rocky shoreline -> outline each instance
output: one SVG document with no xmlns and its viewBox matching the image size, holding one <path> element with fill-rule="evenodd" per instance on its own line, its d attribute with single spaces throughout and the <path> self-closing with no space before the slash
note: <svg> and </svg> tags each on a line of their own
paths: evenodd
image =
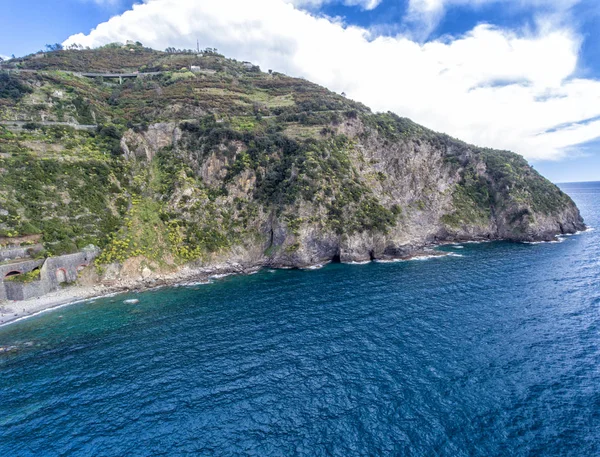
<svg viewBox="0 0 600 457">
<path fill-rule="evenodd" d="M 30 317 L 64 306 L 94 299 L 133 292 L 139 293 L 157 288 L 179 286 L 193 283 L 206 282 L 215 277 L 222 277 L 237 274 L 250 274 L 258 271 L 264 266 L 244 266 L 232 263 L 223 265 L 194 269 L 186 267 L 175 273 L 158 277 L 153 279 L 123 280 L 113 285 L 107 285 L 99 284 L 91 286 L 82 286 L 74 285 L 43 296 L 26 300 L 0 303 L 0 327 Z"/>
<path fill-rule="evenodd" d="M 187 266 L 172 274 L 161 275 L 155 278 L 121 280 L 112 285 L 99 284 L 90 286 L 82 286 L 74 285 L 46 295 L 28 300 L 7 302 L 0 303 L 0 327 L 53 310 L 69 305 L 100 298 L 129 293 L 140 293 L 158 288 L 183 286 L 201 283 L 207 283 L 212 280 L 234 275 L 247 275 L 256 273 L 265 268 L 282 269 L 290 269 L 289 266 L 282 265 L 278 266 L 264 262 L 246 265 L 232 262 L 227 263 L 195 268 Z M 375 261 L 405 261 L 418 258 L 428 258 L 448 255 L 449 253 L 434 250 L 430 247 L 409 256 L 404 256 L 393 259 L 380 259 Z M 312 265 L 304 266 L 296 269 L 308 270 L 319 269 L 332 261 L 331 260 Z"/>
<path fill-rule="evenodd" d="M 53 310 L 69 305 L 100 298 L 129 293 L 140 293 L 158 288 L 183 286 L 201 283 L 207 283 L 211 280 L 233 275 L 247 275 L 256 273 L 265 268 L 315 270 L 337 260 L 329 259 L 312 265 L 294 266 L 273 264 L 265 259 L 264 261 L 246 264 L 234 262 L 226 262 L 209 266 L 194 267 L 187 265 L 174 273 L 159 275 L 153 278 L 121 279 L 110 285 L 100 284 L 84 286 L 74 285 L 46 295 L 28 300 L 0 303 L 0 327 Z M 372 262 L 397 262 L 455 255 L 455 253 L 435 250 L 442 246 L 501 241 L 497 239 L 474 238 L 470 239 L 444 240 L 436 242 L 415 251 L 411 255 L 390 256 L 362 261 L 346 261 L 340 262 L 351 265 L 364 264 Z M 555 242 L 562 236 L 577 234 L 583 231 L 572 233 L 557 235 L 550 239 L 538 241 L 544 243 Z M 0 352 L 7 348 L 0 347 Z"/>
</svg>

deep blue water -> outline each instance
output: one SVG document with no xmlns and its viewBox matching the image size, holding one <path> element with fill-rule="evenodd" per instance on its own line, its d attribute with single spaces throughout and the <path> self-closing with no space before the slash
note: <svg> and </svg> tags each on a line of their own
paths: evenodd
<svg viewBox="0 0 600 457">
<path fill-rule="evenodd" d="M 599 230 L 567 238 L 563 243 L 530 245 L 505 243 L 472 244 L 447 249 L 461 255 L 422 261 L 354 266 L 333 264 L 317 271 L 265 271 L 250 277 L 232 277 L 202 286 L 155 291 L 139 295 L 138 305 L 123 305 L 123 296 L 67 307 L 0 329 L 0 345 L 18 345 L 20 351 L 0 356 L 0 456 L 176 456 L 180 455 L 333 456 L 377 455 L 440 456 L 600 456 L 600 234 Z M 600 183 L 564 186 L 565 190 L 576 200 L 589 226 L 600 228 Z"/>
</svg>

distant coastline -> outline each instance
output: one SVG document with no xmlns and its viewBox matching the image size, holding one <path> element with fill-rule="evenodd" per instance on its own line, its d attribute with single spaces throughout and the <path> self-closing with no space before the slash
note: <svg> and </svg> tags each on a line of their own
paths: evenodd
<svg viewBox="0 0 600 457">
<path fill-rule="evenodd" d="M 560 186 L 571 187 L 579 186 L 583 185 L 587 187 L 589 185 L 590 187 L 599 186 L 600 186 L 600 181 L 577 181 L 575 182 L 563 182 L 555 183 L 557 186 L 562 187 Z"/>
</svg>

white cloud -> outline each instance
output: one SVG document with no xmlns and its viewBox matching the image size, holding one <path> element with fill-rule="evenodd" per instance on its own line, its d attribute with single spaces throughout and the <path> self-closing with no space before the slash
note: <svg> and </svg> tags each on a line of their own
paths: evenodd
<svg viewBox="0 0 600 457">
<path fill-rule="evenodd" d="M 600 137 L 600 121 L 580 123 L 600 115 L 600 81 L 589 79 L 571 79 L 576 67 L 580 41 L 577 35 L 566 28 L 541 27 L 537 33 L 513 32 L 481 24 L 463 37 L 421 44 L 403 36 L 374 38 L 363 28 L 347 26 L 328 18 L 316 17 L 281 0 L 204 0 L 200 3 L 181 0 L 149 0 L 100 25 L 88 35 L 80 34 L 71 37 L 65 42 L 94 46 L 116 41 L 137 40 L 160 50 L 166 47 L 193 48 L 198 37 L 202 46 L 216 47 L 227 56 L 259 63 L 264 70 L 270 68 L 296 76 L 302 76 L 338 92 L 343 92 L 377 110 L 390 110 L 437 130 L 479 145 L 514 150 L 531 159 L 562 158 L 567 148 Z"/>
<path fill-rule="evenodd" d="M 407 20 L 418 26 L 416 35 L 425 38 L 436 28 L 448 8 L 459 6 L 466 6 L 472 8 L 477 8 L 495 3 L 503 3 L 505 8 L 516 10 L 533 7 L 547 15 L 553 14 L 558 19 L 564 18 L 566 12 L 575 5 L 581 2 L 581 0 L 409 0 Z"/>
<path fill-rule="evenodd" d="M 118 4 L 122 1 L 120 0 L 83 0 L 86 1 L 92 1 L 92 2 L 102 6 L 107 6 L 105 5 L 112 6 Z"/>
<path fill-rule="evenodd" d="M 109 8 L 113 8 L 121 4 L 123 0 L 79 0 L 80 2 L 85 3 L 92 3 L 97 5 L 101 7 Z"/>
<path fill-rule="evenodd" d="M 5 61 L 10 59 L 10 57 L 9 56 L 1 55 L 0 56 L 0 60 L 4 60 Z"/>
<path fill-rule="evenodd" d="M 358 6 L 364 10 L 371 10 L 376 8 L 383 0 L 286 0 L 287 2 L 299 7 L 313 8 L 317 8 L 325 4 L 332 3 L 341 3 L 347 6 Z"/>
</svg>

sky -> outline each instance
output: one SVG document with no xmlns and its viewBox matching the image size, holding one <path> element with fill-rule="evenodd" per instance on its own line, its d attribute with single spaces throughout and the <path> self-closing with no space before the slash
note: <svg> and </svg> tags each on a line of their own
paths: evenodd
<svg viewBox="0 0 600 457">
<path fill-rule="evenodd" d="M 0 14 L 0 56 L 31 54 L 50 43 L 79 44 L 90 47 L 131 39 L 160 50 L 168 47 L 195 48 L 197 39 L 202 47 L 215 47 L 226 56 L 259 64 L 263 70 L 271 69 L 310 80 L 362 102 L 376 111 L 392 111 L 433 129 L 481 146 L 512 150 L 526 157 L 537 170 L 555 182 L 600 180 L 600 6 L 599 0 L 142 0 L 22 0 L 15 2 L 6 2 Z"/>
</svg>

